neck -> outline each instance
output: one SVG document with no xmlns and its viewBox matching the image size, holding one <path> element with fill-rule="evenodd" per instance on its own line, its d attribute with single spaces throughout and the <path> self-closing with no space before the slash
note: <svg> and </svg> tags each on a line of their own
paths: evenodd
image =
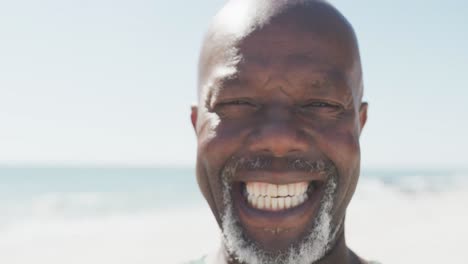
<svg viewBox="0 0 468 264">
<path fill-rule="evenodd" d="M 345 240 L 344 232 L 343 228 L 342 228 L 334 246 L 322 259 L 317 262 L 310 264 L 334 264 L 338 263 L 347 264 L 357 264 L 361 263 L 359 259 L 347 246 Z M 216 263 L 239 264 L 249 264 L 247 263 L 240 263 L 234 258 L 228 257 L 227 252 L 219 252 L 218 257 L 219 257 Z M 221 250 L 225 250 L 223 246 Z"/>
<path fill-rule="evenodd" d="M 336 242 L 334 246 L 327 254 L 327 255 L 317 262 L 312 264 L 334 264 L 338 263 L 351 264 L 356 264 L 360 263 L 358 259 L 354 253 L 347 247 L 343 230 L 340 235 L 338 237 Z"/>
</svg>

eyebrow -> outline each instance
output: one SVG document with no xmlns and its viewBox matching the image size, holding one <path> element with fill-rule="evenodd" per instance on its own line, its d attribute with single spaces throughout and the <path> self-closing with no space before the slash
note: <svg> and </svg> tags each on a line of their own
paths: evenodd
<svg viewBox="0 0 468 264">
<path fill-rule="evenodd" d="M 217 85 L 224 86 L 228 86 L 239 85 L 243 83 L 244 81 L 241 80 L 239 76 L 239 73 L 235 73 L 233 74 L 227 75 L 216 79 L 215 82 Z"/>
<path fill-rule="evenodd" d="M 209 109 L 211 106 L 212 100 L 215 95 L 220 93 L 220 88 L 222 88 L 226 87 L 226 83 L 240 83 L 238 70 L 231 72 L 226 72 L 217 76 L 213 77 L 213 78 L 212 82 L 206 85 L 205 89 L 209 90 L 208 91 L 208 93 L 205 99 L 205 104 Z M 217 90 L 215 89 L 218 88 Z"/>
<path fill-rule="evenodd" d="M 210 90 L 210 97 L 214 96 L 213 95 L 221 93 L 222 91 L 226 92 L 226 90 L 230 90 L 231 89 L 226 89 L 224 88 L 235 87 L 244 87 L 246 83 L 246 81 L 241 80 L 237 72 L 236 73 L 223 75 L 221 76 L 215 77 L 211 84 L 207 85 L 206 89 Z"/>
<path fill-rule="evenodd" d="M 323 75 L 323 77 L 319 79 L 311 78 L 310 80 L 312 81 L 311 86 L 314 88 L 322 89 L 324 87 L 329 87 L 330 85 L 334 85 L 337 83 L 345 83 L 346 81 L 345 74 L 341 71 L 335 69 L 331 69 L 331 70 L 322 71 L 318 72 Z"/>
<path fill-rule="evenodd" d="M 311 76 L 305 79 L 309 84 L 309 89 L 320 90 L 334 86 L 341 83 L 346 83 L 346 79 L 343 72 L 335 69 L 330 69 L 328 70 L 317 70 L 313 75 L 314 77 Z M 242 80 L 239 75 L 239 71 L 234 73 L 227 74 L 217 77 L 215 77 L 213 81 L 207 88 L 212 91 L 216 88 L 220 89 L 216 92 L 220 92 L 221 89 L 231 87 L 244 87 L 249 82 L 246 80 Z"/>
<path fill-rule="evenodd" d="M 345 78 L 342 72 L 338 71 L 334 72 L 335 71 L 329 71 L 324 75 L 324 79 L 311 80 L 310 84 L 307 88 L 308 91 L 316 91 L 320 93 L 327 93 L 332 92 L 337 89 L 339 89 L 339 86 L 348 86 Z M 352 92 L 350 89 L 346 89 L 343 95 L 342 99 L 344 104 L 350 104 L 353 100 Z"/>
</svg>

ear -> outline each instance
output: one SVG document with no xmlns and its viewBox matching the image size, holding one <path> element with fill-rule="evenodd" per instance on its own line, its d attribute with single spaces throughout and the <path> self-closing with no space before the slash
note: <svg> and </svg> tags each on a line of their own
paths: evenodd
<svg viewBox="0 0 468 264">
<path fill-rule="evenodd" d="M 198 109 L 197 105 L 193 104 L 191 107 L 191 121 L 193 128 L 195 132 L 196 133 L 197 133 L 197 129 L 196 128 L 198 113 Z"/>
<path fill-rule="evenodd" d="M 360 127 L 360 131 L 362 131 L 365 125 L 367 120 L 367 116 L 368 104 L 367 102 L 362 102 L 359 111 Z"/>
</svg>

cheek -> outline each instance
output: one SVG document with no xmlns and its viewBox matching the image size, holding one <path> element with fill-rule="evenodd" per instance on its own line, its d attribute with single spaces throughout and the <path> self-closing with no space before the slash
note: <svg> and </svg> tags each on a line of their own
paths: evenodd
<svg viewBox="0 0 468 264">
<path fill-rule="evenodd" d="M 243 132 L 242 127 L 234 123 L 221 122 L 217 115 L 212 113 L 205 113 L 199 121 L 200 126 L 198 132 L 197 178 L 200 188 L 214 213 L 220 224 L 220 217 L 224 209 L 223 200 L 221 172 L 225 165 L 237 151 L 241 148 L 243 140 Z"/>
<path fill-rule="evenodd" d="M 212 172 L 216 172 L 218 176 L 221 172 L 222 168 L 225 164 L 243 145 L 248 125 L 244 123 L 231 121 L 221 121 L 217 115 L 212 113 L 206 113 L 203 118 L 198 136 L 198 156 L 206 167 Z"/>
<path fill-rule="evenodd" d="M 346 169 L 354 166 L 359 163 L 360 150 L 359 145 L 359 133 L 357 127 L 357 123 L 353 115 L 352 115 L 340 120 L 314 122 L 308 126 L 310 130 L 309 134 L 311 134 L 319 148 L 332 160 L 339 169 Z"/>
<path fill-rule="evenodd" d="M 343 214 L 351 198 L 354 193 L 359 175 L 360 158 L 359 134 L 355 124 L 354 119 L 350 118 L 349 121 L 337 122 L 324 127 L 323 125 L 316 129 L 318 138 L 317 143 L 324 153 L 336 166 L 338 170 L 338 191 L 336 199 L 336 209 L 339 214 Z"/>
<path fill-rule="evenodd" d="M 349 175 L 349 169 L 353 168 L 359 164 L 360 156 L 359 138 L 353 129 L 347 129 L 347 127 L 339 127 L 327 132 L 323 136 L 324 140 L 323 140 L 325 147 L 323 148 L 327 149 L 327 153 L 334 162 L 337 167 L 342 170 L 341 172 L 345 175 Z"/>
</svg>

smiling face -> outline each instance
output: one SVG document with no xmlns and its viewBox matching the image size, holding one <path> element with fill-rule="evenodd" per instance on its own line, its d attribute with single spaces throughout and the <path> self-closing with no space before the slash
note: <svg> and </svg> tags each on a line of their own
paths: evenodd
<svg viewBox="0 0 468 264">
<path fill-rule="evenodd" d="M 201 189 L 223 231 L 226 246 L 230 253 L 240 261 L 261 263 L 275 260 L 279 263 L 310 263 L 322 258 L 344 232 L 342 226 L 346 208 L 354 192 L 358 178 L 360 161 L 359 136 L 366 119 L 367 104 L 361 104 L 362 88 L 360 62 L 356 43 L 352 31 L 335 10 L 326 5 L 308 8 L 293 8 L 274 17 L 265 25 L 254 30 L 231 44 L 212 39 L 201 58 L 200 95 L 199 107 L 193 109 L 192 118 L 198 138 L 197 177 Z M 300 259 L 301 255 L 307 255 L 306 259 Z"/>
</svg>

